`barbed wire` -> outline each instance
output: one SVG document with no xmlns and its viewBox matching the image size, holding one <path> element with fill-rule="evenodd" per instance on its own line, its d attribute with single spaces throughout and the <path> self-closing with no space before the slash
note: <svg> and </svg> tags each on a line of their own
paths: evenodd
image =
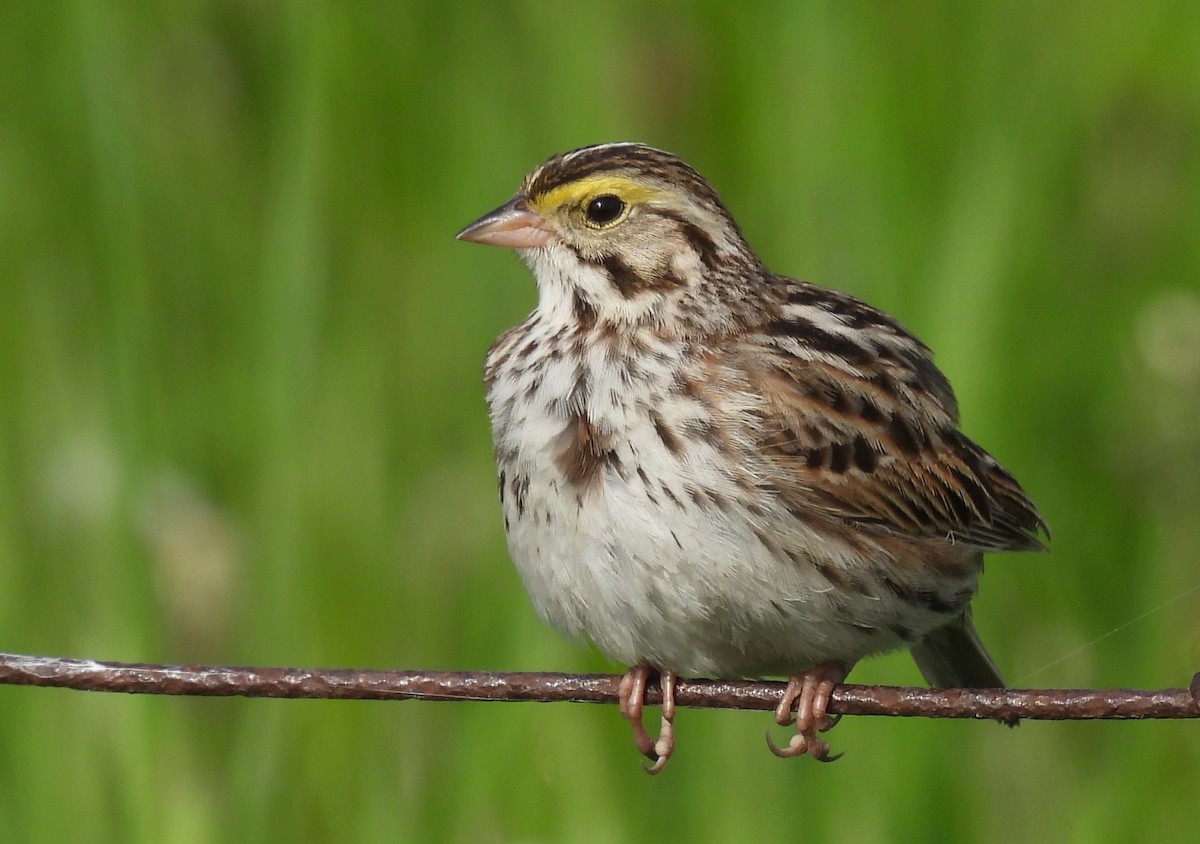
<svg viewBox="0 0 1200 844">
<path fill-rule="evenodd" d="M 139 694 L 276 698 L 472 701 L 521 701 L 614 704 L 618 699 L 619 676 L 526 672 L 327 669 L 139 664 L 0 653 L 0 684 L 65 688 L 88 691 Z M 1066 720 L 1200 718 L 1200 672 L 1188 687 L 1153 690 L 1103 689 L 935 689 L 919 687 L 840 685 L 832 695 L 830 709 L 833 714 L 944 718 Z M 783 682 L 738 680 L 680 680 L 676 693 L 677 706 L 751 710 L 774 710 L 786 686 Z M 646 703 L 660 703 L 659 690 L 650 688 Z"/>
</svg>

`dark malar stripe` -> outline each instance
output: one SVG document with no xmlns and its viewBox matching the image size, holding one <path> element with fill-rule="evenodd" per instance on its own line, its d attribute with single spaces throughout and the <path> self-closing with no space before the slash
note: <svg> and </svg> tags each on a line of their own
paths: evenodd
<svg viewBox="0 0 1200 844">
<path fill-rule="evenodd" d="M 656 272 L 649 276 L 643 276 L 623 258 L 614 254 L 600 259 L 599 265 L 608 275 L 610 282 L 624 299 L 631 299 L 644 292 L 663 292 L 687 285 L 685 280 L 669 268 Z"/>
<path fill-rule="evenodd" d="M 610 282 L 617 290 L 623 298 L 630 299 L 637 295 L 646 285 L 644 280 L 629 263 L 616 254 L 606 256 L 600 260 L 600 266 L 607 272 Z"/>
</svg>

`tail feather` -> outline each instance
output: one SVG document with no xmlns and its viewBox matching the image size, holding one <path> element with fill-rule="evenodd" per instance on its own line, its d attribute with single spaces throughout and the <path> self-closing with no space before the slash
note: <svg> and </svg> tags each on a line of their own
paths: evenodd
<svg viewBox="0 0 1200 844">
<path fill-rule="evenodd" d="M 973 625 L 969 608 L 946 625 L 929 633 L 911 649 L 913 658 L 926 681 L 934 688 L 1002 688 L 1006 685 L 998 669 L 986 650 Z"/>
<path fill-rule="evenodd" d="M 923 676 L 932 687 L 945 688 L 1006 688 L 1005 683 L 997 667 L 987 652 L 974 628 L 969 607 L 962 614 L 948 624 L 929 633 L 911 649 L 912 656 Z M 996 719 L 1010 727 L 1016 726 L 1020 720 L 1015 718 Z"/>
</svg>

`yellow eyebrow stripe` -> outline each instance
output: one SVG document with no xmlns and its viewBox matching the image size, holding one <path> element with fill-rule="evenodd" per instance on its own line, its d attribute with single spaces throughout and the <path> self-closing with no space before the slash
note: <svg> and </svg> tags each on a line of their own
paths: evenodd
<svg viewBox="0 0 1200 844">
<path fill-rule="evenodd" d="M 642 183 L 618 176 L 606 175 L 588 176 L 559 186 L 543 194 L 531 198 L 529 204 L 534 211 L 544 214 L 550 213 L 565 205 L 581 205 L 585 200 L 605 194 L 615 194 L 627 203 L 632 203 L 647 200 L 655 196 L 656 192 Z"/>
</svg>

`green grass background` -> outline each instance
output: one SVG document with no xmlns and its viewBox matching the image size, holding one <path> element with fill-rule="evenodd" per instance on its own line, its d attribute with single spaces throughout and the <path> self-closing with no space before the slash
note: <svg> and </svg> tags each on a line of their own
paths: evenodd
<svg viewBox="0 0 1200 844">
<path fill-rule="evenodd" d="M 713 182 L 772 268 L 852 292 L 896 314 L 933 347 L 960 394 L 965 428 L 1019 476 L 1054 528 L 1052 554 L 993 557 L 975 608 L 981 631 L 1012 682 L 1037 686 L 1182 686 L 1200 665 L 1200 6 L 1186 1 L 874 4 L 295 2 L 64 0 L 0 5 L 0 649 L 14 652 L 137 661 L 562 671 L 617 669 L 538 624 L 504 552 L 479 372 L 487 344 L 534 305 L 533 282 L 512 254 L 453 242 L 456 229 L 507 198 L 526 171 L 552 153 L 590 142 L 636 138 L 679 152 Z M 0 687 L 0 806 L 5 840 L 23 842 L 833 840 L 881 841 L 1190 840 L 1200 820 L 1200 731 L 1196 723 L 1028 723 L 1011 732 L 989 723 L 847 718 L 832 735 L 837 765 L 776 761 L 763 746 L 764 714 L 682 711 L 678 755 L 660 778 L 646 778 L 615 708 L 590 706 L 167 699 Z M 863 663 L 859 682 L 918 682 L 902 653 Z"/>
</svg>

